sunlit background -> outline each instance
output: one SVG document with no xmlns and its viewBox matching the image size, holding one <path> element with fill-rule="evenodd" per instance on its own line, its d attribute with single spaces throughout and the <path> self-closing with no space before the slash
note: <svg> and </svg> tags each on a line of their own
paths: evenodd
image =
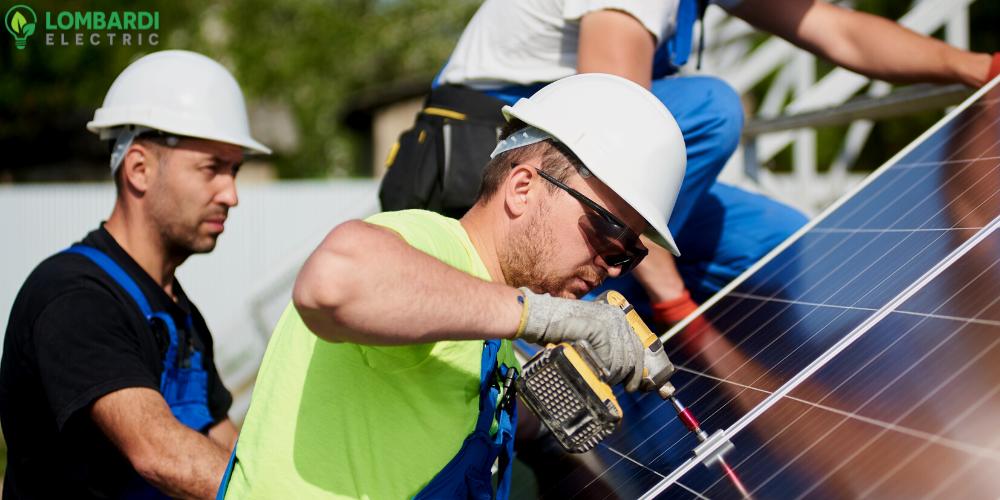
<svg viewBox="0 0 1000 500">
<path fill-rule="evenodd" d="M 433 78 L 480 2 L 469 0 L 255 0 L 214 2 L 179 0 L 154 2 L 26 2 L 39 15 L 38 26 L 22 51 L 15 48 L 14 38 L 0 31 L 0 233 L 5 241 L 0 252 L 0 331 L 6 330 L 8 311 L 22 281 L 37 262 L 84 236 L 110 213 L 114 192 L 109 177 L 107 146 L 84 128 L 115 77 L 131 61 L 157 49 L 189 49 L 214 57 L 233 71 L 248 100 L 254 137 L 275 149 L 274 156 L 250 161 L 240 177 L 240 202 L 215 253 L 190 259 L 178 276 L 213 328 L 222 376 L 238 398 L 232 415 L 239 421 L 248 403 L 256 368 L 276 316 L 287 303 L 290 283 L 301 261 L 333 224 L 378 210 L 375 194 L 385 154 L 399 133 L 410 125 Z M 933 124 L 946 110 L 937 109 L 877 122 L 860 122 L 793 133 L 785 142 L 756 150 L 764 175 L 750 180 L 743 162 L 747 148 L 741 148 L 725 179 L 759 190 L 815 214 Z M 743 93 L 748 118 L 760 118 L 780 112 L 824 83 L 844 88 L 852 76 L 831 71 L 833 66 L 771 40 L 713 7 L 709 11 L 704 73 L 722 76 Z M 918 30 L 976 50 L 1000 51 L 1000 2 L 989 0 L 864 0 L 842 4 L 908 22 Z M 71 34 L 47 46 L 43 11 L 158 11 L 158 44 L 102 44 L 77 46 Z M 835 105 L 852 96 L 885 94 L 890 88 L 862 80 L 835 101 L 815 105 Z M 765 67 L 747 68 L 750 55 L 770 53 L 776 61 Z"/>
</svg>

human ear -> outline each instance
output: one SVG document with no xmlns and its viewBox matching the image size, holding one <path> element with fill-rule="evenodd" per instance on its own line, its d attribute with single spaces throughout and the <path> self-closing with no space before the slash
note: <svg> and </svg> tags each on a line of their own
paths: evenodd
<svg viewBox="0 0 1000 500">
<path fill-rule="evenodd" d="M 509 173 L 504 184 L 504 189 L 505 203 L 509 212 L 514 216 L 519 216 L 527 213 L 529 206 L 534 199 L 533 187 L 535 175 L 535 171 L 530 166 L 518 164 L 514 166 Z"/>
<path fill-rule="evenodd" d="M 154 153 L 150 148 L 140 144 L 133 143 L 126 152 L 123 158 L 121 167 L 125 182 L 127 186 L 136 191 L 145 193 L 149 188 L 152 180 L 152 164 Z"/>
</svg>

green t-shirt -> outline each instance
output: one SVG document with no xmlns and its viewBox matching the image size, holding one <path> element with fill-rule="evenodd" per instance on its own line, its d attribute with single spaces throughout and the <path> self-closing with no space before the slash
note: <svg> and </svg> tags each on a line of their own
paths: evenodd
<svg viewBox="0 0 1000 500">
<path fill-rule="evenodd" d="M 292 305 L 288 306 L 275 328 L 260 369 L 247 418 L 240 434 L 236 462 L 228 489 L 228 498 L 292 498 L 335 497 L 397 499 L 413 497 L 456 455 L 466 437 L 473 431 L 478 411 L 478 390 L 483 341 L 450 341 L 404 346 L 370 346 L 347 343 L 326 343 L 310 332 Z M 487 281 L 491 277 L 459 222 L 428 211 L 408 210 L 374 215 L 366 221 L 395 230 L 412 246 L 456 268 Z M 519 368 L 509 341 L 503 341 L 499 359 Z"/>
</svg>

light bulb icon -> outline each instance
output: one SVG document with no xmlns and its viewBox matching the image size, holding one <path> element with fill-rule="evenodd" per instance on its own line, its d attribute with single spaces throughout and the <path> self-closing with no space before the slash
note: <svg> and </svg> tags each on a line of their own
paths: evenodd
<svg viewBox="0 0 1000 500">
<path fill-rule="evenodd" d="M 26 5 L 19 4 L 11 7 L 7 12 L 4 18 L 4 23 L 6 28 L 14 38 L 16 48 L 20 50 L 24 49 L 27 41 L 27 37 L 34 34 L 37 18 L 33 10 Z"/>
</svg>

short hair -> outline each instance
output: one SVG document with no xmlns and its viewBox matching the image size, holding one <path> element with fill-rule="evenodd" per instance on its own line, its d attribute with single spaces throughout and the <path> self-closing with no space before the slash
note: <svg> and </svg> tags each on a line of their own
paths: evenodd
<svg viewBox="0 0 1000 500">
<path fill-rule="evenodd" d="M 484 168 L 482 180 L 476 202 L 477 204 L 489 201 L 499 190 L 513 166 L 532 158 L 541 157 L 540 169 L 551 175 L 558 180 L 564 182 L 576 171 L 583 167 L 582 161 L 566 146 L 560 142 L 553 139 L 548 139 L 543 141 L 506 151 L 491 159 Z M 514 119 L 507 123 L 501 131 L 500 139 L 504 139 L 526 127 L 527 123 Z M 549 192 L 554 192 L 559 188 L 546 182 Z"/>
</svg>

